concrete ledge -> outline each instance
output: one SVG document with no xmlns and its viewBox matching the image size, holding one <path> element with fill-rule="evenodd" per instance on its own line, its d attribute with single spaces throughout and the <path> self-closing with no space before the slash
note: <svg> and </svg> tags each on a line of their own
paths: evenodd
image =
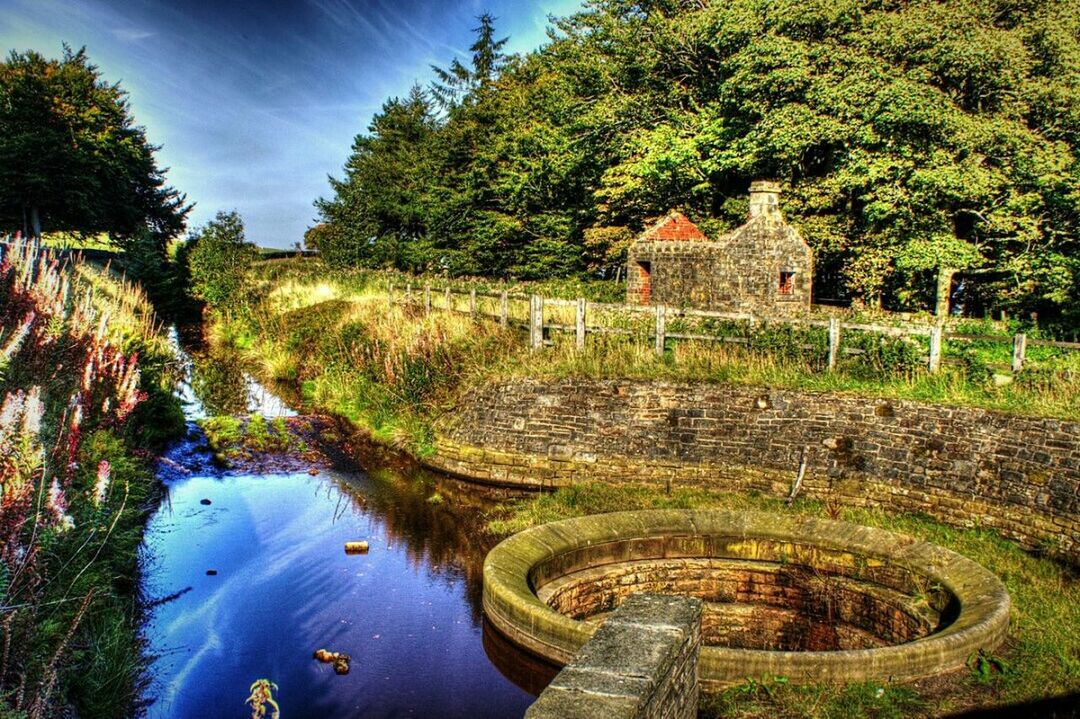
<svg viewBox="0 0 1080 719">
<path fill-rule="evenodd" d="M 699 671 L 704 691 L 762 675 L 784 675 L 796 681 L 908 680 L 961 668 L 974 652 L 995 650 L 1004 640 L 1008 627 L 1010 602 L 1006 588 L 993 574 L 961 555 L 908 536 L 842 522 L 790 515 L 712 510 L 652 510 L 595 515 L 543 525 L 508 538 L 489 553 L 484 564 L 483 606 L 489 622 L 512 642 L 557 664 L 567 664 L 596 630 L 595 624 L 566 617 L 542 602 L 537 594 L 546 584 L 573 572 L 639 560 L 663 558 L 720 558 L 805 565 L 820 572 L 844 574 L 844 566 L 871 582 L 898 589 L 922 586 L 938 588 L 948 596 L 951 610 L 932 634 L 908 643 L 875 648 L 822 652 L 770 651 L 709 646 L 702 648 Z"/>
<path fill-rule="evenodd" d="M 585 719 L 591 717 L 610 719 L 650 719 L 657 717 L 688 719 L 696 716 L 699 692 L 697 669 L 701 633 L 702 602 L 694 598 L 639 594 L 629 598 L 605 621 L 603 625 L 545 690 L 526 713 L 526 719 Z"/>
</svg>

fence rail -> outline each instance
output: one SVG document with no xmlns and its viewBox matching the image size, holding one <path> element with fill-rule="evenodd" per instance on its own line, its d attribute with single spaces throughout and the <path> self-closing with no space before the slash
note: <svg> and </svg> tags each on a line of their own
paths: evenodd
<svg viewBox="0 0 1080 719">
<path fill-rule="evenodd" d="M 834 371 L 841 356 L 865 354 L 866 350 L 841 346 L 844 332 L 862 332 L 891 337 L 911 337 L 928 338 L 928 352 L 924 357 L 928 371 L 935 374 L 942 367 L 943 340 L 1009 342 L 1008 337 L 947 332 L 942 325 L 901 327 L 863 322 L 844 322 L 836 317 L 824 319 L 771 317 L 742 313 L 654 305 L 650 306 L 558 299 L 512 292 L 456 291 L 449 286 L 434 290 L 429 283 L 418 289 L 407 283 L 402 294 L 397 294 L 394 283 L 389 283 L 388 292 L 391 304 L 421 302 L 425 312 L 436 310 L 450 311 L 497 320 L 502 326 L 517 325 L 527 328 L 529 347 L 538 349 L 552 342 L 545 339 L 545 333 L 558 332 L 574 335 L 576 349 L 584 349 L 587 335 L 642 335 L 640 331 L 591 323 L 590 319 L 597 313 L 617 313 L 625 316 L 648 315 L 652 320 L 651 331 L 644 334 L 652 343 L 657 354 L 663 354 L 669 341 L 715 342 L 750 345 L 751 337 L 717 333 L 668 331 L 668 321 L 680 319 L 712 319 L 746 324 L 748 331 L 761 324 L 827 329 L 826 360 L 828 371 Z M 1080 343 L 1032 339 L 1021 333 L 1010 338 L 1013 346 L 1011 366 L 1013 373 L 1021 371 L 1027 360 L 1027 347 L 1034 346 L 1080 351 Z M 574 309 L 574 324 L 544 320 L 547 308 Z M 528 302 L 524 320 L 511 317 L 509 304 L 513 302 Z M 478 298 L 497 300 L 497 311 L 487 311 L 480 308 Z M 805 350 L 819 349 L 817 345 L 799 343 L 793 346 Z M 463 297 L 467 302 L 467 310 L 457 309 Z M 433 298 L 438 294 L 442 295 L 441 307 Z"/>
</svg>

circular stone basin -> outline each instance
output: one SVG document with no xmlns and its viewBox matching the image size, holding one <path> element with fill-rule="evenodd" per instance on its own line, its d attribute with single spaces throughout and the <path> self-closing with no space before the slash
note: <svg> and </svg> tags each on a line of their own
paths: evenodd
<svg viewBox="0 0 1080 719">
<path fill-rule="evenodd" d="M 1003 584 L 986 569 L 959 554 L 905 535 L 836 521 L 791 515 L 713 510 L 653 510 L 610 513 L 561 521 L 526 530 L 498 544 L 485 559 L 483 605 L 489 622 L 512 642 L 557 664 L 567 664 L 604 617 L 630 595 L 641 592 L 692 595 L 705 600 L 699 675 L 705 690 L 755 677 L 782 675 L 798 681 L 906 680 L 958 669 L 978 650 L 992 651 L 1004 641 L 1011 602 Z"/>
</svg>

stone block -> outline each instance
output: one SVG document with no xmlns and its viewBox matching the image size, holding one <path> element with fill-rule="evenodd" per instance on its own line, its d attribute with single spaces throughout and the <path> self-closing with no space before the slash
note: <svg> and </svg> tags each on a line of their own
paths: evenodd
<svg viewBox="0 0 1080 719">
<path fill-rule="evenodd" d="M 689 719 L 696 716 L 698 703 L 697 660 L 700 644 L 703 603 L 697 598 L 638 594 L 627 598 L 584 645 L 526 713 L 526 719 L 658 719 L 662 717 Z"/>
</svg>

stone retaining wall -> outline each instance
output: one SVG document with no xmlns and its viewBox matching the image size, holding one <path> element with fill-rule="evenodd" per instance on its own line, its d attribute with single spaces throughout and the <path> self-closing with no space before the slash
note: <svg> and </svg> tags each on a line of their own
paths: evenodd
<svg viewBox="0 0 1080 719">
<path fill-rule="evenodd" d="M 617 380 L 510 380 L 474 389 L 438 427 L 438 453 L 426 461 L 434 468 L 474 480 L 511 485 L 554 487 L 589 480 L 699 486 L 717 490 L 754 491 L 786 497 L 804 459 L 807 469 L 799 496 L 835 499 L 845 504 L 925 513 L 952 525 L 990 527 L 1030 548 L 1043 547 L 1076 562 L 1080 544 L 1080 423 L 1018 416 L 977 409 L 819 393 L 706 384 Z"/>
<path fill-rule="evenodd" d="M 556 677 L 526 713 L 526 719 L 584 719 L 588 717 L 603 717 L 607 719 L 692 719 L 697 716 L 699 693 L 697 666 L 701 643 L 702 602 L 694 598 L 638 594 L 627 599 L 581 649 L 571 662 Z"/>
</svg>

